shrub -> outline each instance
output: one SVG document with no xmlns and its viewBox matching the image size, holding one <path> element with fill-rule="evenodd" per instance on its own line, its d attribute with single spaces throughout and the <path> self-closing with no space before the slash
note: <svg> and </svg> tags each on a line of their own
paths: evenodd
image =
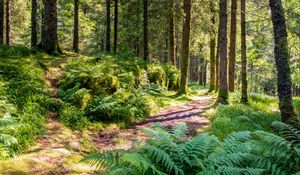
<svg viewBox="0 0 300 175">
<path fill-rule="evenodd" d="M 86 116 L 85 115 L 84 111 L 74 106 L 68 105 L 66 105 L 62 107 L 60 111 L 60 120 L 65 124 L 70 127 L 74 129 L 81 130 L 85 129 L 89 122 Z"/>
<path fill-rule="evenodd" d="M 148 65 L 147 70 L 150 83 L 158 84 L 159 85 L 163 87 L 166 87 L 166 74 L 163 68 L 162 67 L 162 66 L 157 65 L 153 64 L 149 64 L 151 65 Z"/>
<path fill-rule="evenodd" d="M 94 101 L 90 105 L 88 109 L 88 114 L 97 120 L 108 121 L 115 121 L 113 122 L 124 121 L 130 123 L 150 115 L 151 107 L 152 103 L 152 99 L 145 94 L 143 94 L 139 91 L 128 91 L 120 89 L 120 90 L 111 96 L 107 96 L 104 94 L 96 97 Z"/>
<path fill-rule="evenodd" d="M 167 64 L 163 66 L 164 70 L 166 74 L 166 86 L 168 89 L 169 90 L 173 90 L 175 91 L 179 89 L 180 77 L 180 72 L 177 68 L 170 64 Z"/>
</svg>

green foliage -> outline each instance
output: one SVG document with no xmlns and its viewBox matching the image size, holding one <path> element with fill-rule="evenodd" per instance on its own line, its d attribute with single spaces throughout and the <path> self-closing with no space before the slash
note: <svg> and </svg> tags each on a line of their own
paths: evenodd
<svg viewBox="0 0 300 175">
<path fill-rule="evenodd" d="M 44 132 L 44 124 L 46 113 L 46 109 L 47 103 L 44 102 L 48 100 L 49 92 L 45 87 L 44 82 L 44 70 L 38 63 L 35 57 L 29 57 L 30 53 L 29 49 L 21 47 L 16 47 L 6 48 L 6 46 L 1 46 L 0 48 L 6 51 L 1 51 L 0 70 L 1 68 L 0 77 L 0 119 L 1 135 L 3 136 L 0 142 L 0 158 L 2 158 L 22 152 L 23 149 L 31 146 L 37 137 Z M 6 125 L 6 121 L 13 121 L 11 125 Z M 4 141 L 7 139 L 11 141 Z M 5 154 L 2 153 L 4 149 Z"/>
<path fill-rule="evenodd" d="M 81 130 L 83 130 L 88 124 L 88 120 L 86 116 L 85 115 L 84 111 L 74 106 L 65 105 L 60 109 L 59 118 L 60 120 L 68 126 L 74 129 Z"/>
<path fill-rule="evenodd" d="M 279 115 L 278 106 L 276 98 L 264 95 L 259 95 L 255 94 L 249 96 L 249 105 L 238 104 L 234 101 L 238 101 L 238 97 L 233 94 L 232 97 L 232 104 L 228 105 L 219 105 L 216 109 L 212 115 L 211 122 L 211 127 L 209 128 L 209 132 L 217 136 L 218 138 L 223 139 L 228 135 L 234 132 L 245 131 L 243 130 L 253 131 L 258 130 L 271 131 L 270 126 L 272 122 L 281 120 Z"/>
<path fill-rule="evenodd" d="M 195 174 L 200 175 L 221 175 L 225 174 L 232 175 L 250 174 L 252 175 L 267 174 L 282 175 L 295 174 L 299 173 L 300 139 L 300 130 L 286 124 L 278 122 L 274 122 L 272 126 L 277 134 L 261 131 L 250 132 L 246 131 L 236 132 L 228 135 L 222 142 L 215 136 L 204 133 L 196 136 L 189 140 L 187 138 L 187 128 L 185 124 L 178 124 L 171 130 L 167 130 L 162 126 L 158 124 L 154 124 L 154 129 L 143 131 L 150 137 L 145 145 L 139 147 L 135 150 L 127 151 L 122 151 L 118 150 L 92 154 L 84 158 L 81 162 L 86 162 L 92 165 L 96 165 L 101 171 L 107 171 L 107 174 L 140 174 L 164 174 L 191 175 Z"/>
<path fill-rule="evenodd" d="M 90 121 L 94 120 L 104 122 L 125 122 L 125 124 L 131 124 L 149 116 L 152 111 L 157 108 L 153 97 L 164 97 L 167 90 L 177 90 L 179 83 L 179 71 L 174 67 L 170 65 L 148 64 L 147 62 L 133 58 L 128 58 L 122 54 L 118 56 L 102 55 L 95 58 L 87 57 L 83 57 L 70 60 L 63 70 L 61 78 L 59 82 L 59 89 L 58 94 L 63 101 L 62 104 L 67 103 L 67 106 L 72 105 L 78 109 L 80 108 L 82 112 Z M 68 117 L 64 117 L 64 122 L 68 125 L 76 128 L 75 124 L 67 123 L 73 121 Z"/>
<path fill-rule="evenodd" d="M 131 123 L 139 120 L 145 117 L 150 115 L 151 109 L 153 102 L 151 98 L 145 94 L 139 91 L 129 91 L 121 90 L 110 96 L 103 95 L 96 97 L 94 101 L 89 105 L 88 112 L 94 119 L 99 120 L 107 120 L 116 122 L 119 121 L 125 121 Z"/>
<path fill-rule="evenodd" d="M 263 168 L 259 168 L 251 162 L 260 158 L 252 153 L 252 149 L 251 136 L 250 132 L 245 131 L 231 134 L 222 142 L 217 137 L 206 134 L 201 134 L 188 140 L 187 135 L 187 126 L 184 124 L 179 124 L 172 129 L 168 131 L 163 127 L 157 124 L 153 129 L 143 131 L 150 137 L 146 145 L 140 147 L 135 150 L 123 152 L 119 150 L 115 152 L 110 151 L 99 154 L 93 154 L 86 157 L 82 161 L 98 167 L 102 170 L 108 170 L 108 174 L 169 174 L 186 175 L 199 174 L 203 175 L 232 174 L 261 174 L 265 171 Z"/>
</svg>

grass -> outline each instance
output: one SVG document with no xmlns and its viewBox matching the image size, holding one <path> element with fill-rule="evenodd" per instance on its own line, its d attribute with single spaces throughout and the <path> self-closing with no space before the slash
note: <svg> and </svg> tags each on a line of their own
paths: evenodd
<svg viewBox="0 0 300 175">
<path fill-rule="evenodd" d="M 217 136 L 218 138 L 223 139 L 230 134 L 234 132 L 243 131 L 252 131 L 261 130 L 265 131 L 272 132 L 271 124 L 276 121 L 280 121 L 280 113 L 278 109 L 278 98 L 260 94 L 251 94 L 249 97 L 249 104 L 247 105 L 239 104 L 240 94 L 234 92 L 231 96 L 231 105 L 221 105 L 217 106 L 215 110 L 211 114 L 211 125 L 208 131 L 209 133 Z M 294 102 L 295 110 L 299 117 L 300 105 L 300 99 L 298 98 L 294 98 Z"/>
</svg>

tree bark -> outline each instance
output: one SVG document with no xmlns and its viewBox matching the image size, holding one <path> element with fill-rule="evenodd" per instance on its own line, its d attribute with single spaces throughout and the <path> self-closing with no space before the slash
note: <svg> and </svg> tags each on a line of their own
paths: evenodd
<svg viewBox="0 0 300 175">
<path fill-rule="evenodd" d="M 210 40 L 210 83 L 209 92 L 212 92 L 216 87 L 216 57 L 215 53 L 216 41 L 215 22 L 216 24 L 215 17 L 215 10 L 213 2 L 213 0 L 210 1 L 211 17 L 211 23 Z"/>
<path fill-rule="evenodd" d="M 241 74 L 242 76 L 242 88 L 241 103 L 247 104 L 248 102 L 247 85 L 248 87 L 247 78 L 247 63 L 246 46 L 246 0 L 241 0 L 241 52 L 242 70 Z"/>
<path fill-rule="evenodd" d="M 148 60 L 149 58 L 148 42 L 148 0 L 143 0 L 143 29 L 144 37 L 143 35 L 144 41 L 144 60 Z"/>
<path fill-rule="evenodd" d="M 220 0 L 220 78 L 219 83 L 220 83 L 219 87 L 218 100 L 219 103 L 227 104 L 228 102 L 228 88 L 227 69 L 227 0 Z"/>
<path fill-rule="evenodd" d="M 183 0 L 183 5 L 185 16 L 184 22 L 183 25 L 182 46 L 182 52 L 181 56 L 182 56 L 181 75 L 181 80 L 179 89 L 177 94 L 179 95 L 188 93 L 188 85 L 187 87 L 188 79 L 188 71 L 190 59 L 190 36 L 191 16 L 191 0 Z"/>
<path fill-rule="evenodd" d="M 0 0 L 0 45 L 3 44 L 4 44 L 4 0 Z"/>
<path fill-rule="evenodd" d="M 291 70 L 289 65 L 288 50 L 287 35 L 285 19 L 283 6 L 282 5 L 281 0 L 269 0 L 269 5 L 271 9 L 272 19 L 274 34 L 275 46 L 274 51 L 278 75 L 277 76 L 277 82 L 279 101 L 279 106 L 281 113 L 281 118 L 282 122 L 286 122 L 287 123 L 291 122 L 294 118 L 295 114 L 293 105 L 292 100 L 292 95 L 291 88 L 292 84 L 291 79 Z"/>
<path fill-rule="evenodd" d="M 114 0 L 114 49 L 113 47 L 114 53 L 117 53 L 118 41 L 118 12 L 119 14 L 118 10 L 118 6 L 119 0 Z"/>
<path fill-rule="evenodd" d="M 74 52 L 78 52 L 79 50 L 79 0 L 74 0 L 74 24 L 73 39 L 73 50 Z"/>
<path fill-rule="evenodd" d="M 106 52 L 110 53 L 111 50 L 110 39 L 111 26 L 110 23 L 111 25 L 110 12 L 110 0 L 106 0 Z"/>
<path fill-rule="evenodd" d="M 10 45 L 10 0 L 6 0 L 6 43 L 9 47 Z"/>
<path fill-rule="evenodd" d="M 235 78 L 235 71 L 236 53 L 236 22 L 237 4 L 237 0 L 232 0 L 231 3 L 231 19 L 230 38 L 230 44 L 229 55 L 229 59 L 228 78 L 228 84 L 229 90 L 230 92 L 234 92 Z"/>
<path fill-rule="evenodd" d="M 174 0 L 170 0 L 170 5 L 169 22 L 169 59 L 172 65 L 174 65 L 176 67 L 175 50 L 175 43 L 174 38 L 175 38 L 174 21 Z"/>
<path fill-rule="evenodd" d="M 57 0 L 45 0 L 44 3 L 44 13 L 43 28 L 41 40 L 41 49 L 50 54 L 57 52 L 57 53 L 61 53 L 61 49 L 60 51 L 58 44 L 57 29 Z"/>
</svg>

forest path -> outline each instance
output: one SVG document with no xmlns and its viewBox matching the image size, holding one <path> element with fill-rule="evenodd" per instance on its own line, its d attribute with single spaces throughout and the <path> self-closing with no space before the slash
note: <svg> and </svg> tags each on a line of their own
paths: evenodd
<svg viewBox="0 0 300 175">
<path fill-rule="evenodd" d="M 145 141 L 146 137 L 140 130 L 142 128 L 150 128 L 152 122 L 158 122 L 169 128 L 179 123 L 184 122 L 189 126 L 189 135 L 194 135 L 206 128 L 209 124 L 209 118 L 203 113 L 214 104 L 214 99 L 211 96 L 203 95 L 191 97 L 191 102 L 185 104 L 177 104 L 165 109 L 160 110 L 157 114 L 151 116 L 142 122 L 135 125 L 128 129 L 119 129 L 116 125 L 112 125 L 103 131 L 84 131 L 86 132 L 75 131 L 65 126 L 57 120 L 59 113 L 49 111 L 46 126 L 46 133 L 35 142 L 37 143 L 24 154 L 0 163 L 0 175 L 60 175 L 64 174 L 75 175 L 91 175 L 95 174 L 94 169 L 84 164 L 79 163 L 83 156 L 88 150 L 96 148 L 101 150 L 124 149 L 129 149 L 135 146 L 136 141 L 141 142 Z M 67 61 L 67 57 L 49 62 L 48 70 L 46 71 L 45 82 L 51 90 L 51 97 L 59 99 L 57 92 L 58 88 L 57 86 L 63 64 Z"/>
<path fill-rule="evenodd" d="M 143 142 L 147 137 L 141 131 L 142 127 L 144 129 L 151 128 L 151 124 L 156 122 L 168 128 L 171 128 L 177 124 L 183 122 L 187 124 L 188 128 L 188 134 L 192 136 L 202 131 L 207 128 L 209 124 L 209 118 L 205 115 L 205 111 L 206 111 L 214 105 L 215 100 L 211 96 L 205 95 L 192 97 L 191 102 L 184 104 L 178 104 L 168 108 L 160 110 L 157 114 L 151 116 L 145 120 L 141 122 L 136 124 L 132 127 L 128 129 L 118 129 L 117 127 L 113 127 L 109 128 L 104 131 L 96 133 L 91 131 L 88 135 L 92 136 L 94 143 L 98 149 L 106 150 L 121 149 L 129 149 L 135 146 L 135 142 Z"/>
</svg>

